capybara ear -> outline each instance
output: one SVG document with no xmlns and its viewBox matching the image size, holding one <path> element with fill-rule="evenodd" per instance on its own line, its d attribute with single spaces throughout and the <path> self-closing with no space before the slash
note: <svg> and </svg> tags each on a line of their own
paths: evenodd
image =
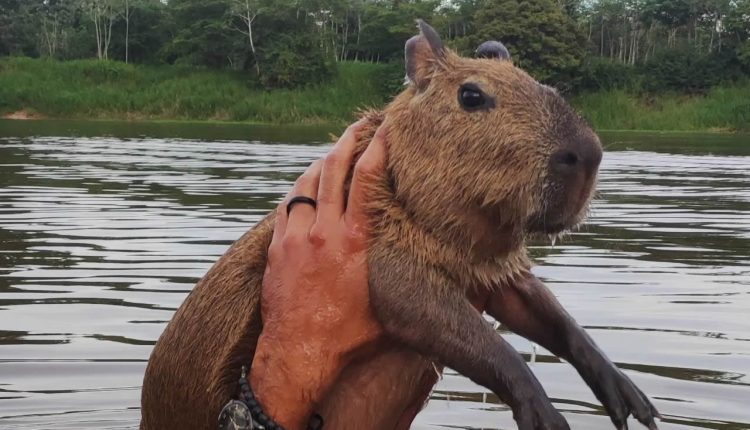
<svg viewBox="0 0 750 430">
<path fill-rule="evenodd" d="M 406 73 L 407 77 L 411 84 L 415 85 L 420 89 L 425 88 L 429 82 L 431 75 L 441 63 L 445 56 L 445 50 L 441 38 L 433 28 L 422 20 L 417 20 L 417 25 L 420 31 L 420 35 L 413 37 L 406 42 L 405 51 Z"/>
<path fill-rule="evenodd" d="M 501 42 L 492 40 L 483 43 L 478 47 L 475 53 L 477 58 L 486 58 L 502 60 L 510 60 L 510 54 L 508 50 Z"/>
</svg>

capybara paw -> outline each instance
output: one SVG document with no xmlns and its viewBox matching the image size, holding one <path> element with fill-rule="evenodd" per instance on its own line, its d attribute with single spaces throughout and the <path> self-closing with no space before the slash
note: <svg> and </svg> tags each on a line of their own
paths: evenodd
<svg viewBox="0 0 750 430">
<path fill-rule="evenodd" d="M 541 402 L 534 402 L 521 407 L 514 413 L 518 426 L 519 430 L 571 430 L 564 417 L 549 403 L 545 404 Z"/>
<path fill-rule="evenodd" d="M 618 430 L 627 430 L 627 419 L 631 415 L 650 430 L 658 430 L 654 419 L 662 417 L 650 401 L 636 385 L 621 371 L 611 364 L 605 371 L 599 374 L 600 378 L 597 396 L 608 413 L 613 423 Z"/>
</svg>

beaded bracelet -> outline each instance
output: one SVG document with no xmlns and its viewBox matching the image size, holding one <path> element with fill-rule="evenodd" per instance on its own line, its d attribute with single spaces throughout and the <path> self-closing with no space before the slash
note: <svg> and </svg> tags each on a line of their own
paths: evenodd
<svg viewBox="0 0 750 430">
<path fill-rule="evenodd" d="M 243 365 L 241 376 L 239 380 L 239 384 L 242 397 L 241 399 L 249 409 L 252 419 L 258 423 L 264 430 L 285 430 L 282 426 L 274 422 L 263 410 L 260 404 L 254 394 L 247 380 L 247 368 Z M 308 430 L 321 430 L 323 426 L 323 418 L 316 413 L 308 426 Z"/>
</svg>

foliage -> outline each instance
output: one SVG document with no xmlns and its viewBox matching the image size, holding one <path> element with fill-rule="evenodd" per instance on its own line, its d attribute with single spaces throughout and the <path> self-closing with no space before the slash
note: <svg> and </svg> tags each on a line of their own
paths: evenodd
<svg viewBox="0 0 750 430">
<path fill-rule="evenodd" d="M 398 90 L 403 79 L 403 70 L 390 65 L 355 62 L 342 62 L 330 82 L 301 89 L 260 90 L 249 86 L 244 72 L 220 70 L 198 70 L 194 68 L 173 66 L 143 66 L 111 61 L 83 60 L 70 61 L 38 60 L 11 57 L 0 60 L 0 114 L 22 109 L 28 109 L 48 116 L 75 118 L 220 120 L 283 123 L 349 122 L 358 108 L 380 106 L 392 97 L 390 91 Z M 571 101 L 597 129 L 695 130 L 721 129 L 726 130 L 750 130 L 750 80 L 731 85 L 725 84 L 709 90 L 705 96 L 686 96 L 674 93 L 655 96 L 636 96 L 621 89 L 584 93 L 573 97 Z M 391 81 L 386 86 L 384 78 Z"/>
<path fill-rule="evenodd" d="M 575 97 L 570 101 L 576 106 L 596 129 L 621 130 L 735 130 L 750 131 L 750 80 L 729 86 L 719 86 L 712 89 L 704 96 L 687 96 L 679 94 L 662 94 L 657 97 L 647 96 L 635 96 L 623 90 L 614 90 L 592 93 L 585 93 Z"/>
<path fill-rule="evenodd" d="M 220 68 L 228 66 L 235 47 L 229 24 L 231 15 L 228 2 L 221 0 L 171 0 L 168 5 L 175 30 L 173 39 L 164 48 L 164 58 L 169 62 L 179 62 L 180 64 L 205 66 L 212 68 Z"/>
<path fill-rule="evenodd" d="M 172 34 L 175 27 L 172 16 L 160 1 L 144 0 L 130 0 L 130 20 L 128 32 L 129 56 L 129 62 L 154 64 L 161 60 L 161 49 L 166 46 L 173 36 Z M 125 59 L 125 41 L 123 37 L 114 37 L 111 46 L 111 58 Z M 126 34 L 124 19 L 119 19 L 115 22 L 113 33 L 117 35 Z"/>
<path fill-rule="evenodd" d="M 582 47 L 582 36 L 578 31 L 574 22 L 554 0 L 536 0 L 531 2 L 515 0 L 487 0 L 480 4 L 473 16 L 474 33 L 461 43 L 464 51 L 471 52 L 485 40 L 499 40 L 508 46 L 515 63 L 526 70 L 539 80 L 559 85 L 569 81 L 581 65 L 584 54 Z"/>
<path fill-rule="evenodd" d="M 639 87 L 639 76 L 635 67 L 630 65 L 617 62 L 605 58 L 595 57 L 585 62 L 576 77 L 576 90 L 595 91 L 617 89 L 634 89 Z"/>
<path fill-rule="evenodd" d="M 330 82 L 299 89 L 264 91 L 249 85 L 246 74 L 240 71 L 206 70 L 175 66 L 149 66 L 126 64 L 120 62 L 91 60 L 59 61 L 9 57 L 0 60 L 0 114 L 22 109 L 31 109 L 44 115 L 55 117 L 221 120 L 282 123 L 336 121 L 350 121 L 357 109 L 368 106 L 381 106 L 387 99 L 379 83 L 384 65 L 349 62 L 342 63 Z"/>
<path fill-rule="evenodd" d="M 749 40 L 738 46 L 737 51 L 738 57 L 738 61 L 743 68 L 747 73 L 750 73 L 750 40 Z"/>
<path fill-rule="evenodd" d="M 318 83 L 327 79 L 335 71 L 332 59 L 327 61 L 320 51 L 314 40 L 303 34 L 280 34 L 269 43 L 265 44 L 259 51 L 263 62 L 261 78 L 261 82 L 265 88 L 295 87 L 313 83 Z"/>
<path fill-rule="evenodd" d="M 375 77 L 375 82 L 379 87 L 379 91 L 389 99 L 403 91 L 405 83 L 405 65 L 403 61 L 393 61 L 378 68 Z"/>
<path fill-rule="evenodd" d="M 267 89 L 301 87 L 322 83 L 336 76 L 336 64 L 347 61 L 387 62 L 390 77 L 401 73 L 404 42 L 415 33 L 414 19 L 421 18 L 431 23 L 443 36 L 446 44 L 469 56 L 482 41 L 495 38 L 508 45 L 515 62 L 540 80 L 565 90 L 582 91 L 623 88 L 635 94 L 677 91 L 689 94 L 708 91 L 713 85 L 745 78 L 750 75 L 750 0 L 363 0 L 0 0 L 0 56 L 12 55 L 65 60 L 97 57 L 151 64 L 161 63 L 242 72 L 244 82 Z M 394 79 L 387 79 L 390 94 L 399 88 Z"/>
<path fill-rule="evenodd" d="M 693 48 L 685 47 L 681 49 L 665 50 L 659 51 L 641 66 L 641 72 L 644 77 L 643 88 L 649 92 L 672 91 L 678 91 L 686 93 L 696 93 L 703 92 L 722 81 L 730 78 L 733 71 L 730 57 L 726 55 L 696 52 Z"/>
</svg>

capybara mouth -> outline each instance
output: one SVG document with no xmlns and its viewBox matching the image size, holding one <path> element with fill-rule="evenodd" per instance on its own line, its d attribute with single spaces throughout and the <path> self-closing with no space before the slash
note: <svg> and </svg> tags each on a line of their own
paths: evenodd
<svg viewBox="0 0 750 430">
<path fill-rule="evenodd" d="M 573 228 L 578 223 L 574 222 L 567 223 L 565 222 L 561 222 L 545 221 L 542 216 L 541 218 L 531 220 L 526 227 L 526 233 L 532 235 L 557 235 Z"/>
<path fill-rule="evenodd" d="M 589 211 L 590 202 L 594 193 L 595 179 L 583 187 L 577 192 L 560 192 L 554 197 L 545 199 L 541 206 L 547 210 L 535 213 L 528 218 L 525 228 L 527 234 L 531 234 L 556 235 L 574 228 L 584 221 Z"/>
</svg>

